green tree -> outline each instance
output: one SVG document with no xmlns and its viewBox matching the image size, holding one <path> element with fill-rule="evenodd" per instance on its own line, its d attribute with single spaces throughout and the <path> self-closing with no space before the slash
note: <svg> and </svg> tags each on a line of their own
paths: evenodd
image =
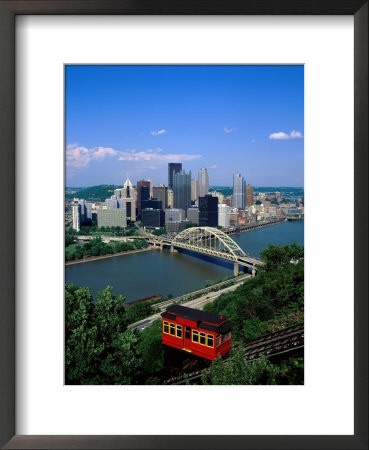
<svg viewBox="0 0 369 450">
<path fill-rule="evenodd" d="M 67 285 L 65 289 L 65 362 L 66 384 L 80 384 L 85 380 L 89 380 L 94 374 L 96 369 L 95 364 L 95 353 L 96 349 L 95 345 L 97 329 L 92 323 L 92 297 L 89 288 L 80 288 L 74 285 Z"/>
<path fill-rule="evenodd" d="M 166 229 L 164 228 L 160 228 L 158 229 L 154 229 L 152 232 L 152 234 L 159 236 L 160 235 L 164 235 L 166 233 Z"/>
<path fill-rule="evenodd" d="M 75 233 L 73 233 L 68 230 L 65 234 L 65 247 L 67 247 L 75 242 L 76 242 L 76 238 Z"/>
<path fill-rule="evenodd" d="M 204 374 L 202 378 L 203 384 L 222 385 L 248 385 L 271 384 L 276 384 L 276 376 L 278 373 L 278 368 L 274 366 L 266 359 L 262 358 L 252 362 L 247 361 L 245 357 L 245 353 L 242 347 L 238 348 L 233 348 L 229 359 L 225 361 L 219 358 L 212 363 L 209 371 Z"/>
<path fill-rule="evenodd" d="M 134 323 L 147 317 L 150 315 L 154 314 L 154 309 L 149 302 L 135 302 L 126 308 L 124 319 L 127 327 L 130 323 Z"/>
<path fill-rule="evenodd" d="M 137 383 L 142 371 L 142 360 L 139 348 L 140 337 L 138 331 L 134 329 L 129 329 L 124 332 L 116 334 L 109 345 L 109 350 L 105 358 L 101 361 L 100 368 L 102 374 L 99 378 L 99 384 L 113 384 L 117 385 L 126 384 L 133 384 Z"/>
<path fill-rule="evenodd" d="M 143 366 L 146 373 L 151 375 L 155 373 L 160 371 L 164 366 L 164 352 L 162 343 L 161 320 L 157 319 L 151 326 L 146 328 L 142 333 L 140 345 L 140 350 L 142 355 L 143 361 Z"/>
</svg>

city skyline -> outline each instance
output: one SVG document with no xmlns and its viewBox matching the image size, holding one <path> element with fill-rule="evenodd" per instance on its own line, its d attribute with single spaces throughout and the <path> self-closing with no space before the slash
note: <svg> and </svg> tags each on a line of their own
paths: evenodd
<svg viewBox="0 0 369 450">
<path fill-rule="evenodd" d="M 231 186 L 234 172 L 241 172 L 246 182 L 254 186 L 303 186 L 304 164 L 304 75 L 303 66 L 66 66 L 66 186 L 83 187 L 104 184 L 122 185 L 127 175 L 135 185 L 138 180 L 151 179 L 155 185 L 168 183 L 168 163 L 182 163 L 183 170 L 197 174 L 202 167 L 208 170 L 210 186 Z"/>
</svg>

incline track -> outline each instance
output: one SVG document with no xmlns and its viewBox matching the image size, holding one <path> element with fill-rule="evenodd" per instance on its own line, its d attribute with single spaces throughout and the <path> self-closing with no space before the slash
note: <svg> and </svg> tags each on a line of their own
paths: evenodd
<svg viewBox="0 0 369 450">
<path fill-rule="evenodd" d="M 245 355 L 247 360 L 255 360 L 263 356 L 269 357 L 279 355 L 283 353 L 287 354 L 293 351 L 304 347 L 304 324 L 299 324 L 270 334 L 248 342 L 245 345 Z M 204 372 L 208 370 L 208 368 L 206 368 L 186 374 L 189 382 L 196 379 L 200 378 Z M 172 378 L 164 381 L 163 384 L 185 384 L 184 375 L 178 377 Z"/>
</svg>

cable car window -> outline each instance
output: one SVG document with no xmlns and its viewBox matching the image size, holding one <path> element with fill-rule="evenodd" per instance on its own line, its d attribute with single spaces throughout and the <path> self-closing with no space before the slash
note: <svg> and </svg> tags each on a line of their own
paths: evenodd
<svg viewBox="0 0 369 450">
<path fill-rule="evenodd" d="M 207 335 L 207 345 L 210 347 L 214 347 L 214 340 L 212 335 Z"/>
<path fill-rule="evenodd" d="M 216 342 L 216 346 L 219 346 L 221 342 L 221 339 L 219 338 L 217 338 Z"/>
<path fill-rule="evenodd" d="M 186 339 L 190 339 L 191 337 L 191 328 L 187 326 L 185 328 L 185 337 Z"/>
<path fill-rule="evenodd" d="M 164 333 L 169 333 L 169 324 L 168 322 L 164 322 L 163 329 Z"/>
<path fill-rule="evenodd" d="M 176 328 L 176 333 L 177 337 L 181 338 L 182 336 L 182 327 L 181 325 L 177 325 Z"/>
<path fill-rule="evenodd" d="M 199 340 L 198 331 L 194 330 L 192 332 L 192 341 L 194 342 L 198 342 Z"/>
<path fill-rule="evenodd" d="M 170 327 L 170 333 L 171 335 L 175 335 L 175 324 L 172 324 L 171 322 Z"/>
<path fill-rule="evenodd" d="M 205 333 L 200 332 L 200 344 L 201 344 L 205 345 L 206 343 L 206 339 L 205 335 L 206 337 Z"/>
<path fill-rule="evenodd" d="M 221 339 L 221 342 L 224 343 L 226 339 L 226 337 L 224 334 Z"/>
</svg>

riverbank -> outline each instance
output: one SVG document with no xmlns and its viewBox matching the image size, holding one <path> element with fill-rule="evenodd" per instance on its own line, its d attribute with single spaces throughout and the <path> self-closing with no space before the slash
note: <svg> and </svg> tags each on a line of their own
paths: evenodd
<svg viewBox="0 0 369 450">
<path fill-rule="evenodd" d="M 225 232 L 229 235 L 238 234 L 246 232 L 251 231 L 264 227 L 279 224 L 285 222 L 286 222 L 286 218 L 282 218 L 278 219 L 274 219 L 269 221 L 261 221 L 250 224 L 247 224 L 242 226 L 238 226 L 235 230 L 230 232 Z"/>
<path fill-rule="evenodd" d="M 66 261 L 65 264 L 66 266 L 71 265 L 90 262 L 100 260 L 114 257 L 118 256 L 129 255 L 137 253 L 145 252 L 153 250 L 156 247 L 150 246 L 148 247 L 143 249 L 129 250 L 112 254 L 108 254 L 104 255 L 96 256 L 85 257 L 77 260 L 70 261 Z"/>
</svg>

